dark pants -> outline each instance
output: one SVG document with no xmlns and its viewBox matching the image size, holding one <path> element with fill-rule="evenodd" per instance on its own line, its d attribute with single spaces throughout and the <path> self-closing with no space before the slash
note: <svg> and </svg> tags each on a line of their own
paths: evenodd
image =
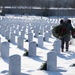
<svg viewBox="0 0 75 75">
<path fill-rule="evenodd" d="M 61 41 L 61 48 L 63 53 L 64 46 L 65 44 L 66 50 L 67 52 L 69 48 L 69 40 L 65 40 L 64 37 Z"/>
</svg>

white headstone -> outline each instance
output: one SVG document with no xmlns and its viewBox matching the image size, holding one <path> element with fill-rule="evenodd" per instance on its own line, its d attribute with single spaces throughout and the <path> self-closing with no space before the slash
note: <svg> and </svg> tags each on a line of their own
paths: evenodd
<svg viewBox="0 0 75 75">
<path fill-rule="evenodd" d="M 33 41 L 29 43 L 29 56 L 36 56 L 36 42 Z"/>
<path fill-rule="evenodd" d="M 45 25 L 44 29 L 44 33 L 46 33 L 47 29 Z"/>
<path fill-rule="evenodd" d="M 10 27 L 12 28 L 10 29 L 11 33 L 15 33 L 15 28 L 14 27 Z"/>
<path fill-rule="evenodd" d="M 12 33 L 10 35 L 10 41 L 11 43 L 15 43 L 15 35 L 16 34 Z"/>
<path fill-rule="evenodd" d="M 16 33 L 14 34 L 19 35 L 19 27 L 18 29 L 17 27 L 16 32 Z"/>
<path fill-rule="evenodd" d="M 49 37 L 51 37 L 52 31 L 50 30 L 48 30 Z"/>
<path fill-rule="evenodd" d="M 5 35 L 6 26 L 4 24 L 1 29 L 1 32 L 2 36 L 6 36 Z"/>
<path fill-rule="evenodd" d="M 57 54 L 60 54 L 61 42 L 61 40 L 57 39 L 58 40 L 54 41 L 54 52 L 55 50 Z"/>
<path fill-rule="evenodd" d="M 40 31 L 40 35 L 43 35 L 43 29 L 41 27 Z"/>
<path fill-rule="evenodd" d="M 8 41 L 10 39 L 10 35 L 9 37 L 10 32 L 7 30 L 5 32 L 5 37 Z"/>
<path fill-rule="evenodd" d="M 23 31 L 26 31 L 26 26 L 23 26 Z"/>
<path fill-rule="evenodd" d="M 25 31 L 21 31 L 21 37 L 24 38 L 25 38 Z"/>
<path fill-rule="evenodd" d="M 21 59 L 20 55 L 13 55 L 9 57 L 9 75 L 21 75 Z"/>
<path fill-rule="evenodd" d="M 28 42 L 33 41 L 33 33 L 29 32 L 31 33 L 28 33 Z"/>
<path fill-rule="evenodd" d="M 9 25 L 7 28 L 7 29 L 10 33 L 11 28 Z"/>
<path fill-rule="evenodd" d="M 30 28 L 28 28 L 28 35 L 31 31 L 32 32 Z"/>
<path fill-rule="evenodd" d="M 39 47 L 43 47 L 43 36 L 41 35 L 39 35 L 38 40 L 38 45 Z"/>
<path fill-rule="evenodd" d="M 45 41 L 47 41 L 48 43 L 49 39 L 49 35 L 47 31 L 45 34 Z"/>
<path fill-rule="evenodd" d="M 5 58 L 9 58 L 9 43 L 7 42 L 2 42 L 1 45 L 1 57 Z"/>
<path fill-rule="evenodd" d="M 22 27 L 23 26 L 19 25 L 19 31 L 21 31 Z"/>
<path fill-rule="evenodd" d="M 23 44 L 23 39 L 20 35 L 20 37 L 18 37 L 17 44 L 18 48 L 23 48 L 24 42 Z"/>
<path fill-rule="evenodd" d="M 39 33 L 36 29 L 35 33 L 35 37 L 38 38 Z"/>
<path fill-rule="evenodd" d="M 5 28 L 2 28 L 1 31 L 2 36 L 6 35 L 5 34 Z"/>
<path fill-rule="evenodd" d="M 57 56 L 56 52 L 52 51 L 53 52 L 49 52 L 47 55 L 47 70 L 50 71 L 56 71 L 57 69 Z"/>
</svg>

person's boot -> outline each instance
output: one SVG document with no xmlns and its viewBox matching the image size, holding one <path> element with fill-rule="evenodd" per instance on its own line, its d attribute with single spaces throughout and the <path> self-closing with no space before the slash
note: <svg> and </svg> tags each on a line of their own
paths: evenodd
<svg viewBox="0 0 75 75">
<path fill-rule="evenodd" d="M 63 48 L 62 51 L 63 52 L 64 52 Z"/>
<path fill-rule="evenodd" d="M 68 52 L 68 49 L 66 49 L 66 52 Z"/>
</svg>

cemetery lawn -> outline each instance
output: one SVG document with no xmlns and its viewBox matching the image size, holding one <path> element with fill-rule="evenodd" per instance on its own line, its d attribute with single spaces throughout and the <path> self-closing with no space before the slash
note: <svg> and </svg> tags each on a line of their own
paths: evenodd
<svg viewBox="0 0 75 75">
<path fill-rule="evenodd" d="M 75 75 L 75 64 L 74 66 L 75 62 L 75 42 L 74 44 L 75 40 L 75 39 L 72 38 L 71 40 L 71 44 L 70 45 L 69 50 L 68 52 L 64 51 L 65 52 L 60 52 L 60 54 L 57 54 L 57 71 L 50 71 L 44 70 L 40 70 L 42 64 L 46 61 L 47 61 L 47 53 L 51 51 L 54 47 L 53 45 L 55 40 L 57 39 L 52 36 L 50 37 L 48 42 L 44 41 L 44 46 L 42 47 L 38 47 L 37 45 L 36 52 L 37 52 L 35 57 L 23 56 L 23 55 L 25 51 L 25 49 L 28 50 L 29 48 L 29 42 L 26 42 L 24 38 L 24 48 L 21 48 L 21 49 L 17 47 L 17 40 L 18 36 L 16 36 L 16 43 L 9 43 L 9 57 L 13 55 L 17 54 L 21 56 L 21 75 Z M 22 16 L 24 17 L 20 16 L 19 18 L 19 16 L 16 18 L 15 16 L 15 20 L 18 19 L 21 19 L 16 22 L 22 23 L 21 20 L 23 21 L 25 20 L 23 20 L 24 18 L 27 23 L 30 22 L 30 23 L 34 21 L 36 21 L 35 24 L 38 23 L 36 24 L 40 24 L 40 23 L 43 24 L 44 26 L 45 22 L 50 22 L 48 23 L 52 22 L 53 25 L 57 24 L 59 19 L 55 17 L 51 17 L 53 18 L 49 20 L 49 18 L 47 17 L 42 17 L 42 18 L 34 16 L 29 16 L 31 17 L 27 16 Z M 9 59 L 5 58 L 2 58 L 0 54 L 0 75 L 9 75 Z M 1 39 L 1 43 L 6 41 L 7 43 L 7 40 L 0 34 Z M 35 38 L 34 36 L 33 41 L 37 41 L 35 42 L 38 43 L 37 38 Z M 9 15 L 9 18 L 14 18 L 14 16 Z M 4 23 L 10 22 L 9 25 L 11 22 L 9 20 L 6 22 Z M 25 37 L 27 38 L 28 36 L 26 33 Z M 43 20 L 43 22 L 41 23 L 41 20 Z M 72 17 L 71 19 L 73 20 Z M 7 15 L 6 17 L 8 17 Z"/>
</svg>

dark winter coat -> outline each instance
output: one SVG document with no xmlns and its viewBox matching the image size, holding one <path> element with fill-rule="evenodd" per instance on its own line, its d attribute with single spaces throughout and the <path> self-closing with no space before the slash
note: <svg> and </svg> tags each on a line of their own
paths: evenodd
<svg viewBox="0 0 75 75">
<path fill-rule="evenodd" d="M 63 25 L 67 28 L 69 33 L 67 33 L 69 34 L 65 36 L 61 39 L 65 41 L 70 41 L 71 30 L 73 30 L 73 28 L 71 24 L 72 23 L 65 22 Z"/>
</svg>

